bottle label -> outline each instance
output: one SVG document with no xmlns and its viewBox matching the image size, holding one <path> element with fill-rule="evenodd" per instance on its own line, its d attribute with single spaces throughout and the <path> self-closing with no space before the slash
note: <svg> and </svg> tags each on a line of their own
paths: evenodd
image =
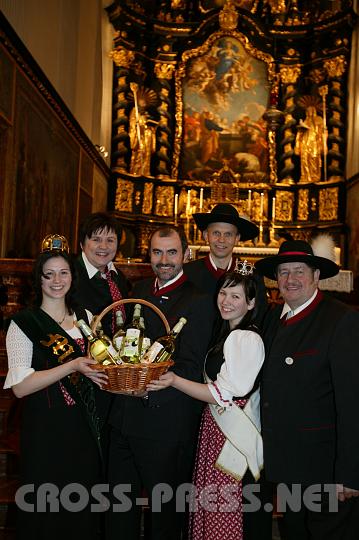
<svg viewBox="0 0 359 540">
<path fill-rule="evenodd" d="M 150 363 L 154 362 L 157 356 L 164 347 L 163 346 L 163 345 L 157 342 L 154 342 L 151 346 L 146 352 L 143 358 L 143 362 Z"/>
<path fill-rule="evenodd" d="M 121 350 L 121 348 L 123 340 L 123 336 L 119 336 L 115 338 L 114 339 L 114 345 L 118 352 L 119 351 Z"/>
<path fill-rule="evenodd" d="M 151 341 L 150 338 L 146 337 L 144 337 L 142 342 L 141 355 L 142 355 L 148 350 L 151 345 Z"/>
<path fill-rule="evenodd" d="M 122 354 L 124 356 L 131 356 L 138 355 L 139 351 L 138 350 L 138 346 L 140 334 L 140 330 L 132 328 L 127 330 L 126 335 L 124 339 L 124 346 Z"/>
</svg>

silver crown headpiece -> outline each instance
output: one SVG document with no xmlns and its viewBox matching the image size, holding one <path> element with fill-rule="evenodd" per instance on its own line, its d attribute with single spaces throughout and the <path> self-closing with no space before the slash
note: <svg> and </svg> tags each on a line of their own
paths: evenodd
<svg viewBox="0 0 359 540">
<path fill-rule="evenodd" d="M 246 260 L 242 261 L 239 259 L 237 259 L 236 262 L 234 271 L 242 275 L 252 275 L 254 271 L 254 264 L 253 264 Z"/>
</svg>

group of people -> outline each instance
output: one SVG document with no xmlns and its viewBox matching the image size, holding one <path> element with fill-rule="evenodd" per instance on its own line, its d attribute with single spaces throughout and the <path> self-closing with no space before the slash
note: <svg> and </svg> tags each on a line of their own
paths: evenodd
<svg viewBox="0 0 359 540">
<path fill-rule="evenodd" d="M 19 538 L 74 538 L 139 540 L 141 532 L 141 508 L 146 501 L 150 510 L 150 522 L 146 529 L 152 540 L 271 540 L 273 503 L 283 514 L 283 540 L 353 540 L 359 538 L 359 427 L 355 416 L 359 405 L 357 344 L 359 333 L 359 313 L 319 291 L 319 279 L 335 275 L 340 269 L 332 260 L 314 254 L 310 244 L 296 239 L 283 242 L 276 256 L 268 256 L 253 265 L 234 256 L 233 250 L 237 242 L 256 238 L 259 229 L 229 204 L 218 204 L 210 213 L 193 215 L 210 249 L 205 258 L 185 263 L 188 253 L 187 239 L 180 228 L 168 226 L 155 230 L 149 239 L 149 255 L 154 277 L 130 284 L 114 264 L 120 231 L 117 220 L 105 213 L 92 214 L 84 221 L 79 234 L 81 253 L 75 260 L 70 256 L 66 239 L 55 234 L 46 239 L 34 266 L 34 305 L 13 316 L 7 334 L 8 374 L 4 385 L 23 399 L 21 434 L 21 487 L 17 494 Z M 107 376 L 90 367 L 96 362 L 87 356 L 85 342 L 75 323 L 80 317 L 89 322 L 109 304 L 129 296 L 150 302 L 162 311 L 171 327 L 183 316 L 187 321 L 176 341 L 173 367 L 139 394 L 112 393 L 102 389 Z M 147 336 L 154 340 L 165 332 L 160 318 L 145 304 L 143 311 Z M 267 305 L 263 276 L 277 280 L 284 303 L 273 309 Z M 101 321 L 106 334 L 113 335 L 115 317 L 111 312 Z"/>
</svg>

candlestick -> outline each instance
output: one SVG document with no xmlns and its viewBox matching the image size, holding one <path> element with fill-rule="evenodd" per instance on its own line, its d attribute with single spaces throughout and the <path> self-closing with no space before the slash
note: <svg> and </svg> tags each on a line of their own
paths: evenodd
<svg viewBox="0 0 359 540">
<path fill-rule="evenodd" d="M 200 188 L 200 195 L 199 210 L 202 211 L 203 207 L 203 190 L 204 192 L 203 188 Z"/>
<path fill-rule="evenodd" d="M 186 215 L 188 216 L 190 215 L 191 203 L 191 192 L 190 188 L 187 192 L 187 198 Z"/>
<path fill-rule="evenodd" d="M 174 215 L 177 216 L 178 214 L 178 201 L 179 195 L 177 194 L 175 194 L 174 207 Z"/>
<path fill-rule="evenodd" d="M 264 209 L 264 194 L 263 191 L 260 195 L 261 199 L 260 200 L 260 217 L 261 221 L 263 219 Z"/>
<path fill-rule="evenodd" d="M 247 209 L 247 211 L 250 218 L 251 216 L 251 202 L 252 190 L 249 190 L 248 192 Z"/>
<path fill-rule="evenodd" d="M 274 196 L 272 199 L 272 220 L 274 223 L 275 217 L 275 213 L 276 209 L 275 205 L 276 199 Z"/>
</svg>

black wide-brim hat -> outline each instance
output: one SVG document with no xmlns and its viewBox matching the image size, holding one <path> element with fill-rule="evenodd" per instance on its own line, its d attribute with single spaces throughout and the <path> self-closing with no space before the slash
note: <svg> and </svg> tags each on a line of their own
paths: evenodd
<svg viewBox="0 0 359 540">
<path fill-rule="evenodd" d="M 254 239 L 259 235 L 259 228 L 248 219 L 239 215 L 235 207 L 230 204 L 222 203 L 215 205 L 214 207 L 209 213 L 196 213 L 192 215 L 199 229 L 202 231 L 206 230 L 209 224 L 218 222 L 222 222 L 232 224 L 236 226 L 240 235 L 240 240 L 243 241 Z"/>
<path fill-rule="evenodd" d="M 325 279 L 335 276 L 339 271 L 339 266 L 330 259 L 323 257 L 314 255 L 311 245 L 305 241 L 301 240 L 290 240 L 282 243 L 276 256 L 269 256 L 259 260 L 254 264 L 259 273 L 270 279 L 275 280 L 276 278 L 276 271 L 279 264 L 290 262 L 304 262 L 309 266 L 320 270 L 320 279 Z"/>
</svg>

